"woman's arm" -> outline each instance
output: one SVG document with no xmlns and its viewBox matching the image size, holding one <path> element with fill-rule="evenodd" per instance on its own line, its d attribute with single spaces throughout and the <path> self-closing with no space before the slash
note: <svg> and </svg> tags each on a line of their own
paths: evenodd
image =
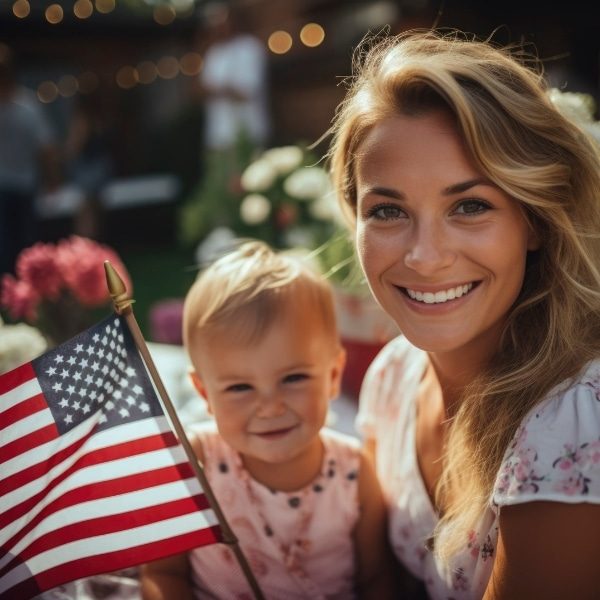
<svg viewBox="0 0 600 600">
<path fill-rule="evenodd" d="M 357 579 L 359 591 L 359 598 L 364 599 L 382 600 L 395 598 L 396 586 L 394 572 L 394 558 L 388 541 L 387 528 L 387 511 L 382 493 L 371 458 L 363 450 L 361 457 L 358 483 L 359 505 L 360 514 L 354 533 L 354 540 L 357 563 Z"/>
<path fill-rule="evenodd" d="M 190 580 L 190 570 L 187 552 L 145 564 L 141 567 L 140 580 L 142 596 L 143 600 L 169 600 L 177 598 L 177 600 L 193 600 L 192 588 Z"/>
<path fill-rule="evenodd" d="M 483 600 L 514 600 L 540 598 L 547 600 L 562 600 L 566 598 L 581 600 L 597 600 L 600 596 L 600 506 L 586 503 L 572 504 L 543 501 L 538 501 L 503 507 L 500 516 L 500 528 L 493 572 Z"/>
</svg>

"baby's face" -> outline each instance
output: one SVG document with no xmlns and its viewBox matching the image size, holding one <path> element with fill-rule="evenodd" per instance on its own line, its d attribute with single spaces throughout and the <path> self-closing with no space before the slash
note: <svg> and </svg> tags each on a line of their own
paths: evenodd
<svg viewBox="0 0 600 600">
<path fill-rule="evenodd" d="M 290 463 L 319 444 L 318 432 L 325 423 L 329 400 L 337 396 L 344 362 L 344 354 L 324 331 L 321 321 L 304 312 L 291 310 L 271 325 L 257 342 L 242 344 L 235 336 L 213 335 L 205 339 L 194 348 L 192 359 L 201 383 L 202 390 L 223 439 L 244 457 L 246 466 L 253 460 L 271 464 Z"/>
</svg>

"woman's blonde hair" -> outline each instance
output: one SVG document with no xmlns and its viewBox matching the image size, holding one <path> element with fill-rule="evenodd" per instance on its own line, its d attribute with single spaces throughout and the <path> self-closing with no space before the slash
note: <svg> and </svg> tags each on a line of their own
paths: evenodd
<svg viewBox="0 0 600 600">
<path fill-rule="evenodd" d="M 451 424 L 442 477 L 436 490 L 438 503 L 446 508 L 435 533 L 435 550 L 445 560 L 465 546 L 469 532 L 474 530 L 486 509 L 503 456 L 524 416 L 555 386 L 577 374 L 587 362 L 600 355 L 600 159 L 597 145 L 576 125 L 565 118 L 550 101 L 539 61 L 516 49 L 501 48 L 458 32 L 412 31 L 377 42 L 366 41 L 356 50 L 355 72 L 346 97 L 338 109 L 330 132 L 333 136 L 329 158 L 339 198 L 351 218 L 356 218 L 355 162 L 359 159 L 360 145 L 374 125 L 399 114 L 417 116 L 440 108 L 451 113 L 473 161 L 481 172 L 517 201 L 542 242 L 539 250 L 529 253 L 523 287 L 507 318 L 500 344 L 485 371 L 467 388 Z"/>
<path fill-rule="evenodd" d="M 272 250 L 264 241 L 241 241 L 237 248 L 225 254 L 202 271 L 186 295 L 183 312 L 183 338 L 185 346 L 190 349 L 196 339 L 210 331 L 228 332 L 232 338 L 232 343 L 251 343 L 259 340 L 271 324 L 277 320 L 289 306 L 298 303 L 304 310 L 316 312 L 321 321 L 324 334 L 337 344 L 337 329 L 332 287 L 303 257 Z"/>
</svg>

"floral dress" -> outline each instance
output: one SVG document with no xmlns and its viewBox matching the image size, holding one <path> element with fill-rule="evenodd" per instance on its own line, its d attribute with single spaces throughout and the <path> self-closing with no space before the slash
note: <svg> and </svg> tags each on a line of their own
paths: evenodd
<svg viewBox="0 0 600 600">
<path fill-rule="evenodd" d="M 274 491 L 255 481 L 244 468 L 239 454 L 227 445 L 217 432 L 213 421 L 194 426 L 192 430 L 202 443 L 206 476 L 267 600 L 350 600 L 356 597 L 353 531 L 359 517 L 358 486 L 358 473 L 360 461 L 360 442 L 355 438 L 326 428 L 320 433 L 325 449 L 321 473 L 306 487 L 294 492 Z M 254 597 L 230 549 L 221 544 L 198 548 L 190 553 L 195 597 L 205 599 L 250 600 Z"/>
<path fill-rule="evenodd" d="M 423 580 L 432 600 L 461 600 L 482 598 L 491 575 L 498 535 L 499 514 L 502 506 L 540 500 L 569 503 L 586 502 L 600 504 L 600 361 L 591 362 L 580 376 L 554 389 L 525 417 L 507 450 L 498 473 L 488 508 L 478 526 L 465 540 L 464 550 L 455 557 L 451 566 L 445 567 L 437 562 L 427 545 L 438 519 L 430 500 L 419 470 L 415 447 L 417 387 L 428 365 L 427 353 L 411 345 L 402 335 L 388 343 L 375 359 L 367 372 L 361 393 L 357 427 L 365 437 L 373 437 L 377 442 L 377 469 L 389 509 L 389 535 L 395 554 L 414 575 Z"/>
</svg>

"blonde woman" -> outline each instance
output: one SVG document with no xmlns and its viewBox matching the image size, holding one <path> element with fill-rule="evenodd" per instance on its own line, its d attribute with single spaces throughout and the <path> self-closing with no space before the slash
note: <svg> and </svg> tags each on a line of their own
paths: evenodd
<svg viewBox="0 0 600 600">
<path fill-rule="evenodd" d="M 545 599 L 600 598 L 600 198 L 600 161 L 597 147 L 550 103 L 541 70 L 524 56 L 460 34 L 413 31 L 360 48 L 358 69 L 334 122 L 330 158 L 337 191 L 354 224 L 358 254 L 372 293 L 404 333 L 382 350 L 365 379 L 357 421 L 373 454 L 389 508 L 389 535 L 398 559 L 424 583 L 430 598 Z"/>
</svg>

